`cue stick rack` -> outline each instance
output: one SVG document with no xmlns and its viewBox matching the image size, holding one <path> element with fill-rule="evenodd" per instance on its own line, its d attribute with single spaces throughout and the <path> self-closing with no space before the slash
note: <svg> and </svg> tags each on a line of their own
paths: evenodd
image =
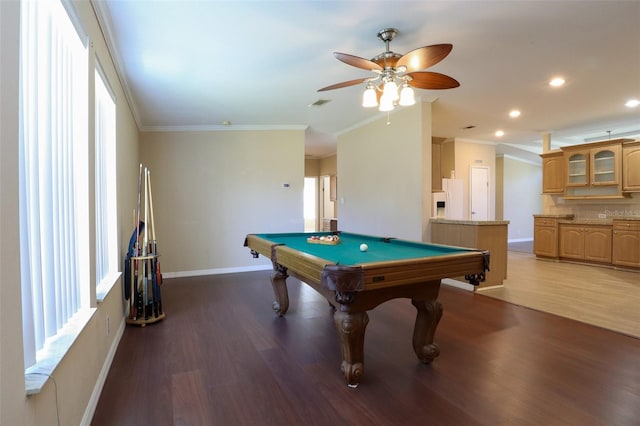
<svg viewBox="0 0 640 426">
<path fill-rule="evenodd" d="M 167 317 L 162 306 L 161 290 L 162 278 L 157 247 L 153 214 L 153 205 L 151 189 L 151 174 L 149 169 L 140 164 L 138 187 L 138 200 L 137 207 L 134 211 L 134 231 L 129 246 L 129 250 L 125 262 L 130 263 L 125 268 L 125 286 L 129 286 L 125 291 L 125 297 L 128 292 L 129 312 L 126 320 L 127 324 L 138 325 L 142 327 L 159 321 Z"/>
</svg>

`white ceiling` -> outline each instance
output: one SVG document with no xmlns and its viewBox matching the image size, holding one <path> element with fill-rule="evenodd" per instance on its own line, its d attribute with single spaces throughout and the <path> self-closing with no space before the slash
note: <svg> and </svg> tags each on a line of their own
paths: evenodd
<svg viewBox="0 0 640 426">
<path fill-rule="evenodd" d="M 540 153 L 543 133 L 551 133 L 552 147 L 585 142 L 589 138 L 605 139 L 623 134 L 640 137 L 640 107 L 632 109 L 623 105 L 630 98 L 640 99 L 640 1 L 519 1 L 239 1 L 93 0 L 140 129 L 229 129 L 222 124 L 228 120 L 233 128 L 308 127 L 305 151 L 309 157 L 321 157 L 335 153 L 335 135 L 384 113 L 360 107 L 363 85 L 319 93 L 317 89 L 343 81 L 369 76 L 369 72 L 344 64 L 333 57 L 334 50 L 370 59 L 386 49 L 376 35 L 379 30 L 393 26 L 400 32 L 391 43 L 391 50 L 403 54 L 421 46 L 450 42 L 455 47 L 448 57 L 428 70 L 451 75 L 462 84 L 458 88 L 439 91 L 416 90 L 418 96 L 433 102 L 433 136 L 497 142 L 499 152 L 514 153 L 520 148 Z M 548 80 L 558 74 L 566 79 L 565 86 L 556 90 L 548 86 Z M 521 117 L 512 120 L 507 114 L 513 107 L 522 111 Z M 331 101 L 320 107 L 307 106 L 320 99 Z M 502 139 L 493 135 L 497 129 L 505 130 Z"/>
</svg>

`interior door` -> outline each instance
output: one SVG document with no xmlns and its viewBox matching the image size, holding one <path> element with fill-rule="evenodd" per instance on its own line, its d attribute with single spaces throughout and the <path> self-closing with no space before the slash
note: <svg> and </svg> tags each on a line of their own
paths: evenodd
<svg viewBox="0 0 640 426">
<path fill-rule="evenodd" d="M 490 213 L 489 192 L 489 167 L 483 166 L 471 166 L 470 171 L 470 213 L 471 220 L 477 221 L 484 220 L 489 220 Z"/>
</svg>

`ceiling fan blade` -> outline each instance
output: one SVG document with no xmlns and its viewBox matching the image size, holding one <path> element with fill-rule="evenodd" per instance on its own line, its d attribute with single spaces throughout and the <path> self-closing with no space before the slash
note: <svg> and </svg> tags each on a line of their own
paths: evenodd
<svg viewBox="0 0 640 426">
<path fill-rule="evenodd" d="M 432 72 L 415 72 L 406 74 L 411 77 L 409 85 L 417 88 L 433 90 L 446 89 L 454 88 L 460 86 L 459 82 L 451 77 L 443 74 Z"/>
<path fill-rule="evenodd" d="M 376 63 L 367 59 L 356 56 L 338 52 L 334 52 L 334 56 L 339 60 L 347 64 L 352 66 L 370 71 L 375 70 L 382 70 L 382 67 Z"/>
<path fill-rule="evenodd" d="M 400 58 L 396 64 L 396 68 L 405 65 L 407 68 L 407 72 L 411 72 L 426 69 L 436 64 L 445 58 L 451 51 L 453 47 L 452 44 L 439 44 L 435 45 L 426 46 L 412 50 Z"/>
<path fill-rule="evenodd" d="M 359 84 L 366 81 L 370 79 L 370 77 L 365 77 L 367 78 L 362 78 L 343 82 L 331 85 L 317 90 L 318 92 L 323 91 L 325 91 L 337 89 Z"/>
</svg>

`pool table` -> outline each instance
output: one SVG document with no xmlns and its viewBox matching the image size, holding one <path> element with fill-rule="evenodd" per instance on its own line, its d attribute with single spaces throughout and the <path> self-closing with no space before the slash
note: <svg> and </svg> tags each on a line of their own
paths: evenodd
<svg viewBox="0 0 640 426">
<path fill-rule="evenodd" d="M 440 353 L 439 347 L 433 342 L 436 329 L 442 314 L 442 306 L 438 300 L 441 278 L 464 276 L 473 286 L 482 281 L 489 266 L 489 252 L 481 250 L 416 242 L 405 240 L 335 231 L 331 232 L 252 234 L 247 235 L 244 244 L 256 259 L 260 254 L 271 259 L 274 271 L 271 280 L 276 300 L 273 304 L 274 311 L 281 316 L 287 312 L 289 304 L 286 279 L 290 275 L 301 280 L 323 295 L 335 310 L 334 319 L 341 345 L 343 358 L 341 370 L 349 387 L 357 387 L 364 372 L 364 342 L 365 330 L 369 320 L 367 312 L 384 302 L 396 298 L 410 298 L 417 311 L 413 335 L 413 348 L 419 360 L 430 364 Z M 335 234 L 338 238 L 337 243 L 310 240 L 309 237 L 324 237 Z M 365 243 L 368 247 L 364 252 L 359 248 Z"/>
</svg>

